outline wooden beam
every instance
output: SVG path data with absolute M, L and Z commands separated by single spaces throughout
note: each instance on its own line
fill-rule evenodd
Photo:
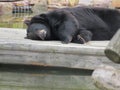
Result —
M 86 44 L 74 44 L 76 43 L 62 44 L 61 42 L 57 41 L 38 41 L 26 39 L 23 38 L 26 36 L 26 30 L 22 29 L 4 28 L 0 28 L 0 63 L 12 64 L 16 64 L 33 65 L 48 66 L 63 67 L 83 69 L 87 69 L 92 70 L 99 66 L 97 65 L 106 64 L 111 65 L 116 67 L 120 69 L 120 65 L 114 63 L 107 58 L 105 56 L 104 52 L 105 48 L 108 44 L 109 41 L 92 41 Z
M 41 68 L 37 67 L 29 66 L 31 67 L 21 66 L 17 66 L 19 65 L 13 66 L 15 65 L 6 66 L 0 65 L 0 90 L 97 90 L 97 89 L 93 84 L 90 76 L 86 75 L 82 75 L 80 72 L 86 73 L 86 71 L 75 70 L 57 69 L 48 68 L 40 67 Z
M 105 53 L 107 57 L 111 60 L 116 63 L 120 63 L 120 28 L 118 31 L 114 36 L 110 42 L 105 50 Z

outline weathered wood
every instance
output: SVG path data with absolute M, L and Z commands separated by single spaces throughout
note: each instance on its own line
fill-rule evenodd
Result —
M 105 50 L 105 53 L 108 58 L 113 61 L 117 63 L 120 63 L 120 28 L 118 31 L 114 36 L 110 42 Z
M 95 69 L 99 65 L 103 64 L 107 64 L 120 68 L 119 64 L 116 64 L 111 61 L 105 57 L 104 51 L 106 46 L 107 46 L 108 42 L 104 41 L 92 41 L 86 44 L 76 44 L 72 43 L 68 44 L 62 44 L 61 42 L 55 41 L 36 41 L 32 40 L 24 39 L 26 32 L 25 30 L 21 30 L 1 28 L 0 31 L 0 63 L 19 64 L 31 65 L 35 65 L 54 66 L 61 67 L 78 68 L 91 69 L 91 70 Z
M 64 68 L 63 70 L 57 69 L 56 70 L 48 68 L 49 69 L 47 69 L 43 67 L 39 68 L 38 66 L 37 68 L 32 66 L 33 67 L 20 66 L 18 67 L 17 65 L 13 67 L 12 65 L 8 66 L 5 65 L 4 67 L 3 64 L 1 68 L 0 66 L 0 90 L 97 90 L 97 88 L 93 85 L 92 80 L 90 76 L 88 76 L 80 75 L 82 74 L 78 71 L 76 75 L 73 69 L 73 73 L 69 74 L 70 71 L 68 70 L 64 71 Z
M 98 67 L 100 68 L 95 69 L 95 70 L 92 75 L 93 80 L 95 85 L 99 88 L 101 89 L 99 90 L 120 90 L 120 70 L 118 70 L 111 66 L 101 65 L 103 66 Z

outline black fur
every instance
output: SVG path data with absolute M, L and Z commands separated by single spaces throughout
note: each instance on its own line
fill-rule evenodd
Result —
M 32 18 L 29 25 L 28 26 L 27 33 L 27 37 L 29 36 L 31 40 L 32 38 L 33 40 L 32 35 L 29 35 L 30 33 L 34 34 L 33 36 L 39 37 L 37 39 L 41 40 L 39 36 L 39 35 L 33 33 L 36 32 L 38 30 L 42 29 L 41 28 L 47 31 L 47 34 L 45 38 L 44 36 L 44 40 L 59 40 L 63 42 L 64 43 L 68 43 L 72 42 L 79 43 L 83 43 L 87 42 L 91 40 L 110 40 L 115 33 L 120 27 L 120 12 L 114 9 L 98 8 L 80 7 L 77 7 L 73 8 L 67 8 L 59 9 L 52 11 L 48 12 L 44 14 L 37 15 Z M 34 28 L 31 27 L 35 26 L 34 27 Z M 39 29 L 34 29 L 37 28 Z

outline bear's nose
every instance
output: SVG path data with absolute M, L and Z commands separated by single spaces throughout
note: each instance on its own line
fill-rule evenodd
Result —
M 47 33 L 44 29 L 42 30 L 37 30 L 37 32 L 36 32 L 38 37 L 42 40 L 46 40 L 45 39 Z

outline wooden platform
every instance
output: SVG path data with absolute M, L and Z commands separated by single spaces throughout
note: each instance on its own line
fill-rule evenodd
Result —
M 87 70 L 88 71 L 77 69 L 72 69 L 48 67 L 33 66 L 23 65 L 10 65 L 12 64 L 2 65 L 0 63 L 0 90 L 98 90 L 94 85 L 91 78 L 91 71 Z
M 26 32 L 25 30 L 19 29 L 1 28 L 0 29 L 0 63 L 15 64 L 35 65 L 52 66 L 62 67 L 75 68 L 80 68 L 93 70 L 94 69 L 100 65 L 102 64 L 106 64 L 111 65 L 115 67 L 120 68 L 120 65 L 114 63 L 106 58 L 104 54 L 104 50 L 107 45 L 109 41 L 92 41 L 86 44 L 80 45 L 82 44 L 76 44 L 72 43 L 68 44 L 61 44 L 61 42 L 55 41 L 36 41 L 25 39 L 24 39 Z

